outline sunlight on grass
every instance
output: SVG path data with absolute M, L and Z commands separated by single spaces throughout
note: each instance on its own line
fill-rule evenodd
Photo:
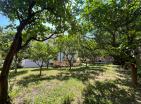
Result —
M 12 71 L 11 73 L 9 81 L 10 81 L 10 87 L 12 87 L 10 93 L 11 98 L 14 99 L 14 103 L 17 104 L 27 103 L 40 104 L 61 104 L 67 99 L 74 102 L 78 102 L 75 98 L 80 99 L 82 90 L 83 90 L 84 86 L 82 82 L 74 78 L 71 78 L 67 80 L 61 81 L 60 82 L 57 78 L 57 75 L 63 71 L 61 70 L 45 70 L 44 69 L 42 77 L 38 76 L 39 71 L 38 69 L 34 69 L 29 68 L 25 69 L 19 69 L 17 74 L 14 74 Z M 65 73 L 69 72 L 67 70 L 63 70 L 64 74 Z M 51 80 L 52 76 L 54 79 Z
M 110 65 L 98 65 L 86 67 L 80 67 L 72 68 L 72 70 L 64 69 L 66 68 L 60 69 L 43 69 L 42 74 L 42 76 L 39 76 L 39 69 L 34 68 L 30 68 L 18 69 L 18 73 L 16 74 L 12 71 L 11 70 L 9 81 L 10 85 L 9 88 L 10 96 L 13 101 L 13 104 L 121 104 L 121 102 L 127 103 L 135 101 L 134 100 L 133 92 L 133 88 L 130 85 L 129 78 L 128 80 L 129 75 L 125 75 L 127 74 L 120 71 L 118 66 L 109 64 Z
M 33 86 L 33 85 L 29 87 L 26 89 L 22 89 L 20 90 L 24 90 L 25 94 L 20 93 L 19 95 L 22 95 L 22 99 L 18 99 L 20 98 L 18 97 L 17 96 L 18 100 L 22 100 L 24 103 L 41 104 L 62 104 L 65 99 L 69 97 L 70 100 L 71 98 L 71 101 L 78 102 L 76 101 L 75 100 L 76 96 L 77 98 L 81 97 L 81 93 L 84 87 L 84 85 L 79 80 L 75 79 L 70 79 L 62 82 L 60 82 L 56 80 L 52 81 L 52 83 L 48 82 L 50 83 L 45 82 L 47 83 L 44 82 L 41 84 Z M 12 91 L 11 96 L 14 97 L 12 94 L 16 94 L 17 93 L 13 92 Z M 19 102 L 17 103 L 21 103 L 23 102 Z
M 28 102 L 32 102 L 33 99 L 34 103 L 35 104 L 63 104 L 63 101 L 68 97 L 73 101 L 77 96 L 79 97 L 81 93 L 81 92 L 83 89 L 83 84 L 79 81 L 74 79 L 70 79 L 70 80 L 63 82 L 63 83 L 56 86 L 52 89 L 48 91 L 46 89 L 48 88 L 44 85 L 40 86 L 39 89 L 40 89 L 38 95 L 33 96 L 33 98 L 32 99 L 28 99 Z M 26 99 L 29 98 L 28 96 Z M 47 93 L 45 92 L 46 90 L 47 92 Z M 30 94 L 29 95 L 30 97 Z
M 84 104 L 133 104 L 134 102 L 133 90 L 126 90 L 128 91 L 124 90 L 126 89 L 120 88 L 116 85 L 114 81 L 110 80 L 112 81 L 108 80 L 110 81 L 97 81 L 93 84 L 89 84 L 85 90 L 84 91 L 85 100 L 84 98 Z

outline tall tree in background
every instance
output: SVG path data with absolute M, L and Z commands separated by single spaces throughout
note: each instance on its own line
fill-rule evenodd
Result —
M 85 39 L 81 40 L 79 50 L 79 57 L 80 57 L 82 62 L 85 62 L 86 65 L 86 67 L 88 62 L 92 64 L 96 63 L 95 62 L 96 57 L 100 57 L 108 55 L 107 54 L 107 53 L 104 49 L 100 48 L 94 39 L 87 39 L 87 38 L 84 40 Z
M 140 34 L 140 29 L 138 28 L 141 24 L 140 25 L 141 13 L 141 1 L 139 0 L 134 0 L 136 1 L 130 0 L 124 0 L 116 1 L 118 0 L 112 1 L 108 1 L 108 0 L 104 2 L 102 0 L 100 1 L 96 1 L 98 0 L 92 1 L 88 0 L 86 3 L 86 5 L 84 11 L 85 11 L 84 14 L 88 20 L 92 22 L 97 33 L 101 35 L 104 34 L 109 37 L 110 40 L 109 41 L 105 46 L 107 47 L 108 44 L 108 49 L 111 54 L 114 58 L 116 60 L 123 63 L 127 61 L 129 61 L 131 64 L 132 68 L 135 72 L 132 73 L 137 73 L 136 72 L 135 66 L 137 65 L 135 56 L 137 55 L 136 50 L 139 46 L 140 45 L 135 42 L 140 40 L 140 37 L 136 34 Z M 136 74 L 132 76 L 134 76 L 134 83 L 138 83 L 136 81 L 137 77 Z M 102 36 L 101 39 L 103 38 Z M 109 43 L 110 41 L 110 45 Z M 125 57 L 126 55 L 126 59 Z
M 46 65 L 48 69 L 49 63 L 49 61 L 55 57 L 57 53 L 57 49 L 55 47 L 51 46 L 48 44 L 44 42 L 33 42 L 31 45 L 31 46 L 29 50 L 30 51 L 28 59 L 29 58 L 30 59 L 38 65 L 40 69 L 40 75 L 39 73 L 40 77 L 42 72 L 42 67 Z
M 48 70 L 50 62 L 56 57 L 58 52 L 58 48 L 54 45 L 51 45 L 48 41 L 48 44 L 47 42 L 45 46 L 44 44 L 44 57 L 45 55 L 44 60 L 45 65 L 46 63 L 46 67 Z
M 44 62 L 44 57 L 46 57 L 44 53 L 45 53 L 44 50 L 45 52 L 45 48 L 44 48 L 46 44 L 44 43 L 39 42 L 36 42 L 32 43 L 32 45 L 29 50 L 30 51 L 29 58 L 30 59 L 38 65 L 40 70 L 40 75 L 39 73 L 40 77 L 42 73 L 42 67 L 43 67 L 45 63 Z
M 77 53 L 78 47 L 78 39 L 77 41 L 76 36 L 72 35 L 65 35 L 67 36 L 60 37 L 57 41 L 56 43 L 60 46 L 60 43 L 61 45 L 60 49 L 61 47 L 61 51 L 64 55 L 64 56 L 68 62 L 70 69 L 72 68 L 74 62 L 74 58 Z
M 68 18 L 72 20 L 70 13 L 70 7 L 71 9 L 70 2 L 72 1 L 66 0 L 55 0 L 51 1 L 47 0 L 24 0 L 20 1 L 14 0 L 1 0 L 0 3 L 0 11 L 12 21 L 18 20 L 19 22 L 20 23 L 16 26 L 15 35 L 13 41 L 10 47 L 9 51 L 6 56 L 0 76 L 0 102 L 3 104 L 5 104 L 9 102 L 8 91 L 8 76 L 10 67 L 13 59 L 17 52 L 26 46 L 27 46 L 30 41 L 33 40 L 41 41 L 46 40 L 50 38 L 55 34 L 58 34 L 62 32 L 67 28 L 65 24 L 68 19 Z M 47 27 L 47 26 L 48 22 L 49 23 L 55 28 Z M 23 38 L 23 32 L 26 32 L 26 38 Z M 46 35 L 49 34 L 48 36 Z

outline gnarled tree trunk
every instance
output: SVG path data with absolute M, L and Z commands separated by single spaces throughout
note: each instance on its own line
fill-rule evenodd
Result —
M 16 39 L 15 40 L 11 46 L 11 47 L 5 59 L 1 73 L 0 78 L 0 103 L 3 104 L 7 104 L 11 101 L 9 101 L 8 92 L 8 76 L 10 68 L 14 55 L 18 52 L 16 48 L 18 48 L 15 46 L 18 46 L 18 43 Z
M 21 23 L 17 29 L 17 33 L 16 33 L 12 44 L 11 45 L 10 49 L 5 59 L 2 70 L 1 69 L 0 80 L 0 104 L 9 104 L 10 102 L 8 94 L 8 78 L 10 67 L 11 66 L 15 53 L 16 55 L 21 48 L 22 42 L 21 34 L 22 36 L 22 31 L 24 28 L 26 24 L 24 23 L 22 23 L 22 25 Z

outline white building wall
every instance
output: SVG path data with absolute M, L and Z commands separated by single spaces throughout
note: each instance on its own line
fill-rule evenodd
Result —
M 57 56 L 57 61 L 61 61 L 62 63 L 64 56 L 64 55 L 61 51 L 61 53 L 59 52 Z
M 27 59 L 23 59 L 25 60 L 22 60 L 22 67 L 26 68 L 35 67 L 36 68 L 37 67 L 38 68 L 39 67 L 36 63 L 31 60 Z M 40 63 L 41 63 L 41 62 L 40 61 Z M 45 64 L 44 65 L 45 67 Z

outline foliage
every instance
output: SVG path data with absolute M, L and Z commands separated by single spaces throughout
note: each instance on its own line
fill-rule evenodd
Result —
M 95 40 L 93 39 L 83 39 L 82 41 L 81 39 L 79 50 L 79 57 L 80 57 L 82 61 L 87 62 L 88 59 L 91 63 L 94 63 L 96 57 L 106 56 L 107 54 L 105 50 L 100 48 L 99 47 Z
M 48 43 L 33 42 L 31 46 L 30 51 L 29 58 L 33 60 L 40 68 L 40 76 L 41 74 L 41 70 L 44 64 L 47 64 L 48 68 L 49 61 L 55 57 L 58 51 L 63 52 L 67 61 L 69 62 L 70 70 L 73 65 L 74 59 L 78 54 L 82 61 L 88 62 L 86 60 L 94 61 L 96 56 L 101 56 L 110 55 L 114 57 L 116 63 L 121 64 L 125 64 L 126 62 L 135 63 L 137 66 L 138 70 L 140 70 L 140 65 L 141 59 L 139 59 L 141 51 L 140 49 L 141 39 L 141 21 L 140 23 L 141 15 L 141 0 L 76 0 L 25 0 L 21 1 L 15 0 L 0 0 L 0 12 L 14 22 L 18 22 L 18 23 L 7 26 L 13 29 L 13 31 L 4 31 L 0 27 L 0 57 L 2 61 L 6 57 L 0 77 L 4 79 L 0 81 L 0 101 L 4 99 L 4 103 L 7 102 L 8 96 L 8 84 L 7 80 L 11 63 L 15 56 L 16 61 L 18 60 L 22 60 L 24 53 L 18 53 L 20 50 L 28 46 L 31 40 L 43 41 L 60 36 L 56 41 L 57 46 L 58 50 L 53 46 Z M 86 98 L 84 103 L 116 103 L 121 102 L 116 99 L 111 98 L 113 97 L 117 98 L 120 97 L 110 92 L 114 92 L 119 95 L 124 92 L 122 97 L 126 96 L 128 97 L 128 95 L 124 89 L 120 89 L 112 83 L 101 83 L 97 82 L 94 86 L 88 86 L 87 92 L 85 93 Z M 62 86 L 54 90 L 49 102 L 53 102 L 52 97 L 60 96 L 64 90 Z M 75 77 L 82 80 L 88 80 L 89 73 L 85 72 L 86 73 L 82 72 L 83 76 L 81 77 L 76 73 L 70 73 L 71 77 Z M 73 95 L 66 95 L 62 98 L 64 102 L 70 101 L 74 98 L 71 98 Z M 36 102 L 40 102 L 46 98 L 45 94 L 43 97 L 38 96 L 35 99 Z M 29 78 L 29 82 L 35 77 L 31 75 Z M 105 89 L 105 86 L 111 86 L 112 89 Z M 48 76 L 47 78 L 37 79 L 33 80 L 40 80 L 49 79 Z M 69 35 L 61 35 L 68 32 Z M 41 103 L 46 103 L 48 99 Z M 66 87 L 68 90 L 71 85 Z M 9 52 L 7 55 L 5 54 L 8 50 Z M 62 76 L 62 72 L 60 76 L 63 80 Z M 99 96 L 103 98 L 99 100 Z M 126 100 L 130 100 L 130 96 Z M 70 76 L 66 76 L 66 80 L 67 78 Z M 94 87 L 95 91 L 92 90 Z M 16 58 L 17 55 L 19 59 Z M 59 76 L 57 74 L 57 79 Z M 60 98 L 58 101 L 60 102 Z
M 120 62 L 120 64 L 125 62 L 126 61 L 135 62 L 134 60 L 134 56 L 136 56 L 136 51 L 135 53 L 136 48 L 140 45 L 136 42 L 141 39 L 139 38 L 138 34 L 140 34 L 140 29 L 137 27 L 141 25 L 140 22 L 139 23 L 141 17 L 140 10 L 141 5 L 139 0 L 133 1 L 129 1 L 123 0 L 116 2 L 118 1 L 100 1 L 94 0 L 96 1 L 91 1 L 87 0 L 85 4 L 84 10 L 82 14 L 86 21 L 90 21 L 93 25 L 93 29 L 95 29 L 94 34 L 95 34 L 95 38 L 98 44 L 99 44 L 105 49 L 109 52 L 109 54 L 113 56 L 115 59 L 116 60 Z M 122 62 L 119 61 L 123 60 L 122 61 Z M 121 47 L 124 46 L 126 47 Z M 130 60 L 125 60 L 128 59 Z
M 29 58 L 33 60 L 39 67 L 43 67 L 43 65 L 47 64 L 48 65 L 50 60 L 54 58 L 55 57 L 57 53 L 57 49 L 53 46 L 49 45 L 49 43 L 41 42 L 33 42 L 30 49 L 30 53 Z
M 71 6 L 72 1 L 70 0 L 55 0 L 51 1 L 45 0 L 25 0 L 21 1 L 13 0 L 4 0 L 0 1 L 0 12 L 7 17 L 12 21 L 18 21 L 18 23 L 12 26 L 15 30 L 15 35 L 9 49 L 8 53 L 5 58 L 5 59 L 1 73 L 0 78 L 4 79 L 2 80 L 0 80 L 0 101 L 1 103 L 5 103 L 10 102 L 8 95 L 8 78 L 10 67 L 12 63 L 14 57 L 20 50 L 24 48 L 29 44 L 31 40 L 43 41 L 47 40 L 51 38 L 55 35 L 56 36 L 59 34 L 63 33 L 69 29 L 72 30 L 72 25 L 74 29 L 75 26 L 73 24 L 75 23 L 75 18 L 73 17 L 72 4 Z
M 67 0 L 60 0 L 62 1 L 54 0 L 55 1 L 41 0 L 36 1 L 34 0 L 25 0 L 21 2 L 20 2 L 16 0 L 7 0 L 5 1 L 1 1 L 0 4 L 0 9 L 2 12 L 2 13 L 13 21 L 19 20 L 19 22 L 25 21 L 31 18 L 28 22 L 29 22 L 27 26 L 24 30 L 24 32 L 27 34 L 23 34 L 22 39 L 23 37 L 23 43 L 25 43 L 30 37 L 34 37 L 40 39 L 45 37 L 49 34 L 53 34 L 52 33 L 56 34 L 62 33 L 68 29 L 66 28 L 70 28 L 70 24 L 64 21 L 68 21 L 69 19 L 69 22 L 73 21 L 72 15 L 70 11 L 71 5 L 70 6 L 71 1 Z M 17 23 L 16 25 L 18 25 Z M 30 9 L 32 10 L 29 10 Z M 33 17 L 30 17 L 31 16 Z
M 11 43 L 13 39 L 14 32 L 11 30 L 4 31 L 3 27 L 0 33 L 0 51 L 3 58 L 4 59 L 6 55 L 6 53 L 9 49 Z
M 63 53 L 64 53 L 65 56 L 67 61 L 68 61 L 70 68 L 70 70 L 72 65 L 73 67 L 73 63 L 75 59 L 74 59 L 77 54 L 78 54 L 77 49 L 78 51 L 78 38 L 77 40 L 76 36 L 72 35 L 68 35 L 61 37 L 56 40 L 56 43 L 59 48 L 59 50 Z

